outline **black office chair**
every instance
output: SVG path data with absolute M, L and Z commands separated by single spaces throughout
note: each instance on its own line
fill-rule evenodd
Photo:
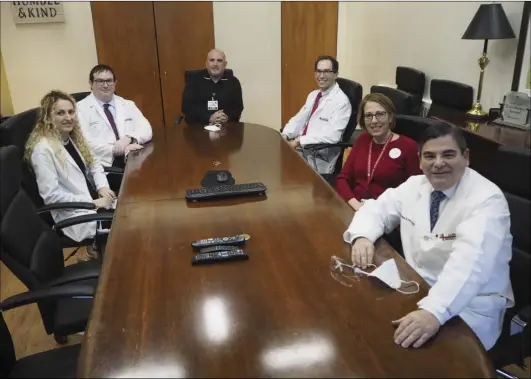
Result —
M 396 110 L 396 114 L 415 115 L 415 108 L 413 95 L 402 90 L 389 87 L 385 86 L 378 86 L 376 85 L 371 87 L 370 93 L 380 93 L 386 95 L 392 102 Z
M 343 162 L 344 150 L 352 146 L 354 140 L 361 134 L 362 130 L 356 131 L 358 113 L 363 94 L 363 88 L 361 84 L 351 80 L 343 78 L 337 78 L 337 82 L 342 91 L 345 93 L 349 100 L 352 108 L 352 112 L 342 136 L 341 142 L 334 144 L 323 144 L 305 145 L 304 150 L 312 153 L 314 162 L 315 161 L 317 152 L 323 149 L 337 147 L 340 149 L 340 153 L 338 157 L 332 173 L 328 174 L 320 174 L 331 186 L 335 188 L 335 179 L 341 170 Z
M 1 252 L 0 259 L 30 291 L 72 283 L 76 283 L 96 287 L 101 264 L 99 260 L 90 261 L 64 266 L 62 246 L 58 236 L 37 214 L 34 205 L 21 186 L 22 173 L 18 149 L 14 146 L 0 147 L 0 244 Z M 58 343 L 66 343 L 68 335 L 84 331 L 92 306 L 92 301 L 84 299 L 62 299 L 57 301 L 39 301 L 38 304 L 45 329 L 48 334 L 53 334 Z M 79 216 L 64 220 L 55 224 L 53 229 L 60 230 L 68 226 L 97 221 L 112 221 L 113 213 L 98 213 Z M 67 203 L 54 208 L 69 208 Z
M 430 96 L 432 103 L 428 112 L 427 117 L 435 117 L 458 118 L 466 117 L 467 111 L 471 109 L 473 104 L 473 89 L 471 86 L 461 83 L 449 80 L 433 79 L 430 84 Z
M 0 377 L 5 378 L 77 378 L 77 363 L 82 345 L 77 344 L 30 355 L 18 360 L 17 361 L 12 337 L 4 319 L 2 313 L 11 309 L 37 302 L 54 301 L 61 299 L 72 299 L 76 297 L 94 297 L 94 287 L 72 284 L 57 287 L 45 288 L 39 290 L 26 292 L 10 297 L 0 304 Z
M 395 125 L 394 132 L 400 135 L 403 135 L 412 139 L 417 142 L 418 142 L 425 129 L 430 126 L 441 122 L 441 121 L 433 119 L 426 118 L 418 116 L 406 115 L 396 115 L 395 117 L 396 121 Z
M 30 166 L 26 161 L 22 159 L 25 146 L 27 140 L 36 123 L 37 118 L 38 108 L 34 108 L 13 116 L 4 123 L 0 124 L 0 147 L 13 145 L 18 148 L 18 152 L 22 167 L 22 180 L 21 184 L 25 191 L 32 201 L 38 212 L 50 227 L 54 227 L 55 223 L 49 212 L 53 209 L 61 209 L 55 207 L 57 205 L 45 206 L 39 192 L 35 176 Z M 86 240 L 78 242 L 71 239 L 58 230 L 58 234 L 61 240 L 61 247 L 68 248 L 72 247 L 76 248 L 67 259 L 74 255 L 79 247 L 91 245 L 93 240 Z M 96 208 L 92 202 L 85 203 L 69 203 L 67 207 L 62 206 L 62 209 L 70 208 L 71 209 L 88 209 L 92 210 Z M 123 175 L 123 170 L 113 167 L 104 167 L 104 171 L 111 175 Z M 96 242 L 100 245 L 105 244 L 105 236 L 98 236 L 100 239 Z
M 204 70 L 206 69 L 195 69 L 191 70 L 186 70 L 184 73 L 185 83 L 185 87 L 190 82 L 188 81 L 193 80 L 195 79 L 199 76 L 203 76 L 204 74 Z M 184 114 L 177 116 L 174 122 L 174 125 L 180 125 L 185 118 Z M 226 69 L 224 75 L 225 78 L 229 78 L 234 76 L 234 73 L 232 69 Z M 183 91 L 184 93 L 184 88 Z
M 76 100 L 74 101 L 78 102 L 86 98 L 92 92 L 78 92 L 76 93 L 69 94 Z
M 510 265 L 510 276 L 515 299 L 515 306 L 506 310 L 502 332 L 495 346 L 488 352 L 498 373 L 504 376 L 508 374 L 500 368 L 515 363 L 526 370 L 524 359 L 530 355 L 530 328 L 529 323 L 531 316 L 530 296 L 531 292 L 529 282 L 531 271 L 530 226 L 531 201 L 529 175 L 530 171 L 531 153 L 529 149 L 503 146 L 497 150 L 489 171 L 486 176 L 501 188 L 506 197 L 511 215 L 511 233 L 513 237 L 513 255 Z M 511 336 L 511 326 L 514 322 L 523 330 L 519 333 Z
M 395 80 L 397 85 L 397 89 L 403 91 L 412 95 L 412 115 L 421 115 L 422 109 L 422 103 L 425 87 L 425 74 L 421 71 L 408 67 L 398 66 L 396 70 L 396 76 Z

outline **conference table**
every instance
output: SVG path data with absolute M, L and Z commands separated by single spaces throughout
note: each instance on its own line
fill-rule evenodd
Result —
M 429 287 L 382 238 L 376 244 L 375 264 L 391 258 L 396 259 L 402 280 L 414 280 L 420 283 L 420 291 L 412 295 L 404 295 L 371 278 L 361 277 L 348 288 L 331 276 L 331 257 L 335 255 L 350 261 L 350 248 L 341 238 L 353 216 L 353 211 L 317 173 L 292 149 L 276 130 L 250 123 L 230 123 L 221 132 L 206 132 L 201 125 L 180 125 L 168 130 L 128 158 L 117 207 L 104 258 L 93 309 L 84 338 L 78 371 L 80 377 L 460 377 L 496 377 L 486 352 L 470 328 L 458 317 L 451 319 L 422 349 L 402 348 L 394 343 L 392 321 L 416 309 L 416 303 L 427 294 Z M 184 197 L 186 188 L 198 188 L 205 173 L 213 170 L 229 170 L 237 183 L 262 182 L 269 188 L 265 196 L 253 196 L 188 203 Z M 250 260 L 199 266 L 191 266 L 191 241 L 210 237 L 229 236 L 242 233 L 251 235 L 244 247 Z

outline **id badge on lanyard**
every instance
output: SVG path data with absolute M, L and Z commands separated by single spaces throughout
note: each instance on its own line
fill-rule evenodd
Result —
M 213 93 L 212 96 L 212 100 L 208 101 L 207 104 L 207 109 L 210 111 L 218 111 L 218 101 L 214 99 L 215 95 L 215 93 Z

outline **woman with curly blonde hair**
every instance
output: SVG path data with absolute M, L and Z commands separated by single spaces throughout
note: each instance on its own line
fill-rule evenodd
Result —
M 73 98 L 65 92 L 54 90 L 45 95 L 41 101 L 36 124 L 26 144 L 24 157 L 30 164 L 35 174 L 40 194 L 45 204 L 52 204 L 62 202 L 93 202 L 97 208 L 110 208 L 116 196 L 110 188 L 102 167 L 92 154 L 87 141 L 83 136 L 77 120 L 75 102 Z M 64 234 L 70 238 L 79 242 L 95 236 L 97 226 L 95 222 L 71 226 L 63 229 Z M 95 212 L 96 211 L 66 209 L 52 211 L 52 217 L 57 222 L 72 217 Z

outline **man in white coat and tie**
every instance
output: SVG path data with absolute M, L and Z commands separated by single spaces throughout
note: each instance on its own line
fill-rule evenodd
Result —
M 142 148 L 142 144 L 150 141 L 152 137 L 152 127 L 132 100 L 127 100 L 115 94 L 116 82 L 116 75 L 110 66 L 99 64 L 92 68 L 89 75 L 89 82 L 91 89 L 91 94 L 77 104 L 78 117 L 84 137 L 88 139 L 95 156 L 104 167 L 114 166 L 122 168 L 126 165 L 124 158 L 130 151 Z M 121 176 L 109 175 L 108 179 L 112 189 L 117 191 L 121 181 Z
M 314 161 L 312 152 L 303 150 L 305 146 L 315 144 L 331 144 L 340 142 L 351 115 L 352 109 L 349 99 L 340 88 L 336 81 L 338 74 L 338 61 L 330 56 L 320 56 L 315 63 L 315 79 L 320 89 L 310 92 L 305 104 L 297 114 L 289 120 L 282 131 L 283 137 L 287 139 L 292 147 L 298 150 L 313 168 L 322 174 L 327 174 L 332 172 L 340 152 L 339 148 L 330 148 L 319 150 Z
M 373 261 L 374 243 L 385 231 L 390 231 L 400 224 L 401 238 L 406 261 L 422 276 L 431 287 L 427 295 L 417 303 L 418 309 L 393 322 L 396 328 L 393 338 L 395 343 L 404 347 L 419 347 L 432 337 L 444 323 L 453 317 L 459 316 L 471 327 L 487 350 L 493 347 L 502 330 L 505 309 L 514 305 L 514 298 L 509 273 L 509 263 L 512 257 L 512 237 L 510 233 L 510 215 L 507 202 L 501 190 L 493 183 L 469 167 L 469 152 L 461 130 L 442 122 L 428 128 L 419 142 L 420 165 L 425 175 L 413 176 L 397 188 L 387 190 L 376 200 L 367 200 L 354 217 L 344 236 L 345 241 L 352 244 L 352 259 L 354 265 L 364 268 Z

